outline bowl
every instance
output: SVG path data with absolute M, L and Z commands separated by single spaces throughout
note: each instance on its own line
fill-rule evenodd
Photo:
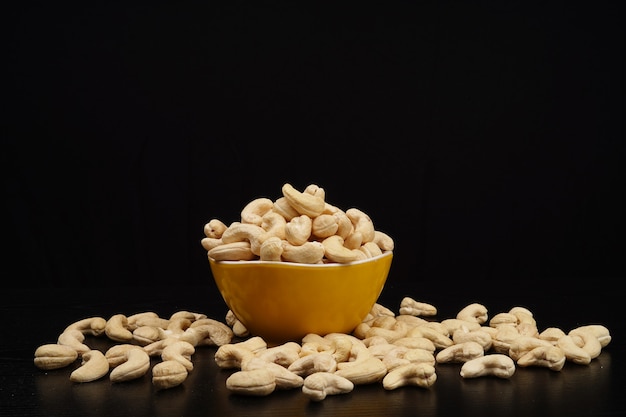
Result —
M 330 333 L 351 333 L 372 309 L 384 287 L 391 265 L 393 254 L 391 250 L 375 257 L 344 264 L 334 263 L 316 264 L 264 261 L 219 261 L 209 258 L 210 268 L 216 284 L 227 306 L 253 336 L 261 336 L 268 344 L 276 345 L 292 341 L 300 342 L 305 335 L 313 333 L 323 336 Z

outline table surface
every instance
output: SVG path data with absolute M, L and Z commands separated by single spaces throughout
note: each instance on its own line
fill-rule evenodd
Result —
M 622 317 L 618 315 L 619 293 L 611 290 L 590 299 L 582 293 L 560 297 L 529 293 L 524 296 L 545 318 L 535 315 L 539 327 L 556 326 L 566 329 L 593 322 L 608 326 L 613 340 L 591 364 L 582 366 L 568 362 L 560 372 L 542 368 L 518 368 L 510 379 L 486 378 L 464 379 L 459 376 L 460 364 L 436 364 L 437 380 L 431 388 L 406 387 L 386 392 L 380 383 L 356 386 L 352 393 L 328 397 L 320 402 L 312 402 L 298 389 L 277 391 L 265 397 L 236 396 L 226 389 L 225 380 L 233 371 L 218 368 L 214 361 L 215 347 L 198 347 L 192 358 L 194 368 L 183 385 L 167 390 L 156 391 L 151 382 L 149 373 L 139 379 L 123 383 L 111 383 L 108 378 L 82 384 L 70 383 L 69 374 L 79 363 L 58 370 L 42 371 L 33 365 L 34 350 L 41 344 L 55 342 L 58 335 L 66 325 L 85 317 L 153 311 L 164 317 L 181 310 L 200 312 L 222 321 L 227 309 L 213 286 L 186 289 L 185 295 L 159 288 L 145 289 L 54 289 L 4 290 L 0 309 L 5 327 L 4 343 L 0 346 L 0 416 L 103 416 L 121 415 L 144 416 L 244 415 L 265 416 L 353 416 L 410 415 L 431 416 L 538 415 L 597 416 L 622 415 L 626 411 L 624 374 L 626 370 L 624 358 L 624 326 Z M 436 320 L 451 317 L 465 304 L 478 301 L 466 294 L 441 297 Z M 401 302 L 402 291 L 392 288 L 382 294 L 379 302 L 391 308 Z M 92 348 L 104 350 L 115 343 L 101 337 L 87 337 L 86 342 Z M 492 303 L 491 316 L 511 301 L 486 295 L 484 304 Z

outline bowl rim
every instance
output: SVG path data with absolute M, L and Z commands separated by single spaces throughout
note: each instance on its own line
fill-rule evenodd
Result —
M 285 261 L 265 261 L 259 260 L 239 261 L 235 260 L 231 261 L 225 260 L 219 261 L 209 257 L 209 260 L 213 263 L 227 265 L 272 265 L 280 267 L 285 267 L 296 266 L 314 268 L 329 268 L 344 267 L 371 262 L 393 255 L 393 250 L 388 250 L 376 256 L 347 263 L 330 262 L 326 263 L 311 264 Z

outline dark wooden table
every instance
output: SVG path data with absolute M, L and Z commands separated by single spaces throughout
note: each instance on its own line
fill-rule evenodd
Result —
M 182 386 L 158 392 L 152 385 L 149 374 L 135 381 L 112 384 L 107 377 L 91 383 L 76 384 L 69 381 L 69 374 L 78 364 L 54 371 L 41 371 L 33 365 L 34 350 L 41 344 L 55 342 L 59 332 L 69 324 L 84 317 L 153 311 L 164 317 L 180 310 L 202 312 L 212 318 L 223 320 L 227 309 L 213 285 L 187 289 L 183 292 L 160 288 L 92 289 L 88 288 L 56 289 L 4 290 L 0 308 L 4 325 L 3 342 L 0 346 L 0 415 L 5 416 L 192 416 L 197 415 L 310 416 L 410 416 L 496 416 L 618 416 L 626 411 L 625 393 L 624 324 L 619 292 L 613 291 L 556 295 L 530 291 L 523 294 L 525 306 L 533 311 L 539 327 L 557 326 L 567 330 L 583 324 L 599 323 L 609 327 L 613 340 L 589 366 L 568 363 L 559 373 L 543 368 L 518 368 L 511 379 L 484 378 L 465 380 L 459 376 L 460 364 L 437 364 L 437 381 L 429 389 L 408 387 L 386 392 L 379 383 L 357 386 L 351 394 L 328 397 L 320 403 L 309 401 L 299 389 L 275 392 L 266 397 L 248 397 L 231 394 L 225 387 L 226 378 L 233 372 L 218 368 L 214 361 L 215 347 L 199 347 L 193 356 L 194 368 Z M 516 297 L 487 292 L 481 298 L 476 294 L 444 294 L 423 286 L 423 297 L 413 296 L 419 300 L 433 302 L 438 308 L 437 320 L 451 317 L 462 307 L 472 302 L 480 302 L 489 308 L 490 315 L 522 303 Z M 408 289 L 389 285 L 381 295 L 380 302 L 396 311 Z M 87 337 L 90 347 L 105 350 L 114 343 L 105 338 Z

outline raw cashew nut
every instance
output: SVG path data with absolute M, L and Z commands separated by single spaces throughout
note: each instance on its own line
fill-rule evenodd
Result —
M 574 340 L 579 339 L 581 348 L 588 352 L 591 358 L 594 359 L 600 355 L 602 348 L 601 344 L 598 338 L 591 330 L 582 328 L 577 328 L 572 330 L 568 333 Z
M 274 202 L 273 211 L 282 216 L 286 221 L 290 221 L 291 219 L 300 215 L 289 203 L 285 197 L 280 197 Z
M 335 216 L 330 214 L 322 214 L 313 219 L 312 224 L 312 234 L 317 237 L 322 239 L 336 234 L 338 229 L 338 225 Z
M 237 394 L 257 396 L 265 396 L 271 394 L 276 388 L 276 383 L 274 374 L 267 369 L 263 368 L 261 369 L 257 369 L 245 371 L 239 371 L 235 372 L 227 378 L 226 383 L 227 389 Z
M 103 334 L 105 330 L 106 324 L 106 320 L 101 317 L 90 317 L 78 321 L 66 327 L 64 331 L 74 329 L 81 331 L 83 334 L 88 335 L 99 336 Z
M 248 260 L 252 260 L 256 258 L 256 256 L 251 249 L 251 245 L 249 241 L 239 241 L 241 242 L 225 243 L 210 249 L 207 253 L 208 257 L 217 261 L 225 261 Z
M 571 361 L 577 364 L 586 365 L 591 362 L 591 357 L 589 353 L 584 349 L 576 344 L 572 336 L 568 335 L 565 335 L 558 340 L 556 346 L 560 348 L 564 352 L 566 359 Z
M 325 255 L 330 261 L 340 263 L 347 263 L 355 261 L 359 259 L 362 253 L 361 251 L 349 249 L 344 246 L 344 240 L 338 235 L 333 235 L 323 240 L 322 243 L 325 251 Z
M 187 372 L 191 372 L 193 369 L 193 364 L 191 360 L 191 356 L 195 353 L 195 349 L 193 345 L 185 341 L 179 340 L 164 348 L 161 355 L 163 361 L 173 360 L 179 362 L 186 368 Z
M 71 329 L 65 331 L 59 335 L 57 342 L 58 344 L 68 346 L 77 352 L 79 356 L 91 350 L 88 346 L 83 343 L 85 336 L 80 330 L 75 329 Z
M 488 316 L 488 312 L 487 308 L 483 305 L 478 303 L 473 303 L 468 305 L 458 312 L 456 318 L 458 319 L 472 322 L 476 322 L 480 324 L 487 322 Z
M 354 232 L 354 226 L 351 221 L 345 213 L 345 212 L 340 210 L 332 214 L 337 225 L 337 229 L 335 234 L 339 235 L 341 237 L 345 240 Z
M 46 344 L 38 347 L 35 351 L 34 363 L 39 369 L 50 370 L 62 368 L 70 365 L 78 358 L 78 354 L 75 349 L 67 345 L 63 345 L 56 343 L 58 344 Z
M 241 369 L 245 371 L 260 369 L 268 369 L 274 376 L 276 389 L 290 389 L 302 387 L 304 379 L 299 375 L 276 363 L 272 362 L 268 362 L 258 357 L 251 356 L 244 359 Z
M 303 244 L 308 241 L 311 235 L 312 231 L 312 222 L 311 218 L 305 215 L 296 216 L 285 225 L 285 239 L 291 244 L 295 246 L 299 246 Z
M 405 386 L 416 386 L 426 388 L 432 386 L 435 382 L 437 377 L 434 366 L 426 363 L 407 363 L 409 364 L 402 365 L 392 370 L 383 378 L 382 383 L 385 390 L 393 390 Z
M 260 252 L 260 260 L 265 261 L 280 261 L 284 250 L 283 245 L 281 238 L 275 236 L 267 238 L 261 245 Z
M 313 401 L 322 401 L 329 395 L 333 395 L 344 394 L 352 392 L 354 388 L 354 384 L 348 379 L 329 372 L 317 372 L 306 377 L 303 383 L 302 390 L 303 394 Z
M 385 233 L 381 231 L 375 230 L 373 242 L 377 244 L 383 251 L 392 251 L 394 248 L 394 241 L 390 236 Z
M 363 243 L 373 241 L 375 236 L 375 230 L 374 225 L 371 219 L 367 214 L 360 210 L 356 208 L 351 208 L 345 211 L 346 215 L 351 221 L 353 223 L 355 232 L 361 233 Z
M 575 334 L 578 331 L 588 331 L 596 337 L 600 343 L 602 348 L 606 347 L 610 342 L 612 338 L 608 329 L 608 328 L 603 325 L 595 324 L 589 325 L 584 325 L 572 330 Z
M 296 190 L 291 184 L 287 183 L 283 185 L 282 190 L 283 195 L 286 199 L 291 207 L 293 207 L 296 211 L 302 215 L 305 215 L 311 218 L 314 218 L 322 214 L 325 208 L 325 202 L 323 197 L 306 193 L 302 193 Z
M 107 322 L 105 329 L 106 334 L 111 340 L 124 343 L 129 342 L 133 340 L 133 334 L 129 329 L 128 320 L 126 316 L 122 314 L 116 314 L 111 316 Z
M 109 375 L 111 382 L 123 382 L 139 378 L 146 374 L 150 366 L 150 357 L 142 348 L 137 346 L 137 347 L 127 350 L 125 357 L 126 361 L 114 368 Z
M 401 301 L 399 311 L 400 315 L 423 316 L 433 316 L 437 315 L 437 309 L 432 305 L 427 303 L 419 302 L 410 297 L 404 297 Z
M 545 367 L 554 371 L 560 371 L 563 367 L 566 360 L 565 353 L 558 347 L 550 345 L 551 346 L 540 346 L 533 349 L 521 356 L 517 361 L 517 365 L 521 367 L 527 367 L 532 366 Z
M 340 368 L 334 373 L 337 375 L 346 378 L 356 385 L 375 383 L 381 381 L 388 371 L 386 365 L 379 359 L 373 356 L 371 356 L 365 359 L 354 361 L 354 365 Z M 351 362 L 343 362 L 347 364 Z
M 438 352 L 436 358 L 437 363 L 462 363 L 484 356 L 484 350 L 482 345 L 474 340 L 452 345 Z
M 152 384 L 158 389 L 167 389 L 175 387 L 181 384 L 186 380 L 188 373 L 184 365 L 177 361 L 173 360 L 168 360 L 155 364 L 152 370 Z
M 241 214 L 241 223 L 247 224 L 251 224 L 255 225 L 260 226 L 262 222 L 262 217 L 267 213 L 273 208 L 273 201 L 267 198 L 258 198 L 251 201 L 242 209 Z
M 223 233 L 227 229 L 227 225 L 221 221 L 217 219 L 211 219 L 204 227 L 204 233 L 207 238 L 220 239 Z
M 262 239 L 263 242 L 269 237 L 277 237 L 282 240 L 286 238 L 286 228 L 287 220 L 283 216 L 278 213 L 274 211 L 270 211 L 262 217 L 261 227 L 265 230 L 265 235 Z
M 79 383 L 90 382 L 99 379 L 106 375 L 109 371 L 109 364 L 103 353 L 97 350 L 91 350 L 82 354 L 82 365 L 70 374 L 70 380 L 74 382 L 81 382 Z
M 462 365 L 460 373 L 461 377 L 466 378 L 473 378 L 485 376 L 494 376 L 500 378 L 510 378 L 515 372 L 515 362 L 508 356 L 504 354 L 490 354 L 467 361 Z
M 224 244 L 230 244 L 238 242 L 246 241 L 250 243 L 250 249 L 253 254 L 258 256 L 260 253 L 260 249 L 265 232 L 265 230 L 260 226 L 255 224 L 234 222 L 224 232 L 221 239 Z
M 325 253 L 325 248 L 320 242 L 314 241 L 309 241 L 299 246 L 290 245 L 287 241 L 283 241 L 283 248 L 282 259 L 291 262 L 313 264 L 321 263 Z
M 304 356 L 294 361 L 287 369 L 292 372 L 304 378 L 316 372 L 335 372 L 337 369 L 337 362 L 331 353 L 321 352 Z

